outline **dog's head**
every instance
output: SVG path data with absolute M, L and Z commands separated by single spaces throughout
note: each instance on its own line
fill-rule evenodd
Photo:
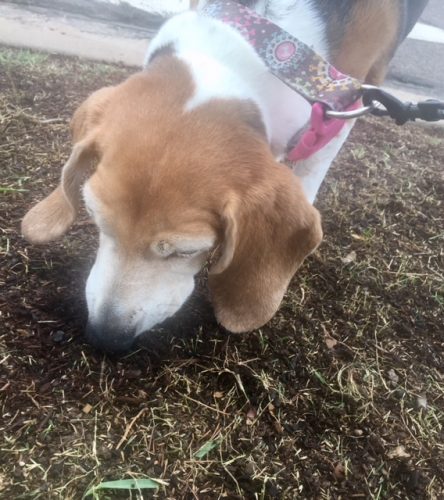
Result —
M 214 100 L 186 112 L 186 102 L 193 96 L 193 83 L 185 68 L 178 60 L 172 65 L 160 58 L 150 71 L 136 74 L 120 85 L 101 89 L 89 97 L 76 112 L 72 122 L 73 150 L 63 169 L 60 186 L 27 213 L 22 224 L 23 235 L 33 243 L 45 243 L 62 236 L 74 221 L 80 204 L 82 184 L 85 203 L 100 231 L 100 243 L 95 263 L 87 281 L 86 292 L 89 314 L 88 334 L 92 342 L 109 352 L 127 349 L 136 337 L 176 313 L 194 289 L 194 277 L 204 265 L 210 253 L 216 250 L 217 258 L 211 268 L 208 282 L 216 316 L 222 325 L 232 332 L 246 331 L 264 325 L 276 312 L 291 278 L 305 257 L 315 249 L 322 237 L 319 213 L 307 202 L 297 178 L 286 167 L 276 163 L 266 143 L 259 113 L 251 102 Z

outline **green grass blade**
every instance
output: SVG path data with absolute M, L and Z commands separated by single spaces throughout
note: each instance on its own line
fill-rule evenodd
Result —
M 209 440 L 211 441 L 206 442 L 194 455 L 196 458 L 201 459 L 205 457 L 210 451 L 219 446 L 220 442 L 221 441 L 215 440 L 216 441 Z
M 10 187 L 8 186 L 0 186 L 0 193 L 12 193 L 21 192 L 25 192 L 30 191 L 27 189 Z
M 167 484 L 162 481 L 151 479 L 129 479 L 109 481 L 103 482 L 93 487 L 86 492 L 85 497 L 91 495 L 95 496 L 96 492 L 100 490 L 109 489 L 131 490 L 152 489 L 156 489 L 162 484 Z
M 311 371 L 320 382 L 324 385 L 329 386 L 328 382 L 326 380 L 320 372 L 314 369 L 311 370 Z

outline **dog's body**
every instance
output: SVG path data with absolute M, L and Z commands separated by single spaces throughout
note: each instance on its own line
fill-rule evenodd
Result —
M 63 171 L 61 186 L 29 212 L 23 222 L 23 233 L 33 242 L 49 241 L 63 234 L 75 218 L 79 202 L 77 194 L 91 159 L 99 159 L 98 167 L 84 186 L 85 202 L 101 231 L 99 252 L 87 283 L 89 334 L 93 342 L 110 351 L 127 348 L 137 336 L 175 313 L 194 289 L 194 277 L 215 247 L 219 250 L 210 272 L 209 286 L 217 318 L 229 331 L 244 331 L 261 326 L 275 314 L 291 278 L 305 257 L 317 247 L 322 237 L 319 214 L 311 205 L 330 165 L 350 131 L 351 122 L 326 147 L 294 167 L 295 174 L 275 160 L 283 156 L 289 139 L 310 119 L 310 104 L 269 73 L 251 46 L 236 31 L 221 22 L 202 16 L 198 11 L 181 14 L 166 23 L 149 47 L 145 70 L 116 87 L 102 89 L 91 96 L 77 111 L 73 120 L 74 149 Z M 311 47 L 343 72 L 373 84 L 381 83 L 391 57 L 406 30 L 406 2 L 389 0 L 271 0 L 246 3 Z
M 306 100 L 271 74 L 252 46 L 237 32 L 229 26 L 194 12 L 188 12 L 170 19 L 151 43 L 146 59 L 146 67 L 160 49 L 169 47 L 176 56 L 186 63 L 191 72 L 196 90 L 191 100 L 186 105 L 188 110 L 214 99 L 248 100 L 255 103 L 260 112 L 270 147 L 277 158 L 282 158 L 289 142 L 296 132 L 302 129 L 310 119 L 311 106 Z M 245 2 L 260 14 L 278 25 L 313 49 L 343 72 L 369 83 L 378 84 L 382 81 L 389 61 L 400 37 L 401 3 L 378 0 L 372 2 L 351 0 L 332 2 L 305 0 L 272 0 L 268 1 Z M 307 198 L 313 203 L 319 188 L 331 164 L 352 128 L 354 121 L 349 121 L 338 136 L 324 148 L 305 161 L 300 161 L 294 167 L 295 172 L 301 180 Z

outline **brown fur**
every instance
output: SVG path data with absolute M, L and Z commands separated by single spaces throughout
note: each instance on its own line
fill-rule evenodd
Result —
M 291 278 L 306 256 L 316 248 L 322 238 L 319 213 L 306 200 L 299 181 L 289 170 L 275 161 L 268 145 L 259 112 L 252 103 L 227 100 L 214 100 L 187 113 L 183 112 L 185 102 L 193 95 L 193 83 L 185 65 L 172 55 L 162 54 L 151 63 L 149 72 L 138 73 L 117 87 L 105 88 L 93 94 L 75 113 L 72 124 L 74 149 L 63 170 L 61 186 L 27 213 L 22 224 L 23 234 L 33 242 L 50 241 L 62 235 L 74 220 L 79 204 L 81 186 L 92 160 L 96 157 L 98 164 L 88 183 L 100 204 L 101 229 L 112 235 L 125 259 L 150 255 L 154 245 L 175 235 L 215 235 L 220 257 L 210 271 L 209 286 L 217 318 L 229 331 L 240 332 L 261 326 L 276 312 Z M 381 78 L 397 37 L 397 3 L 376 0 L 372 2 L 356 2 L 344 35 L 332 55 L 334 63 L 340 70 L 376 84 Z
M 395 50 L 398 37 L 400 13 L 400 2 L 392 0 L 378 0 L 366 1 L 356 0 L 348 21 L 345 26 L 342 19 L 332 19 L 329 23 L 329 38 L 332 42 L 333 48 L 331 55 L 331 61 L 340 71 L 375 85 L 382 83 L 390 60 Z M 344 34 L 338 38 L 337 34 Z
M 46 198 L 36 205 L 27 213 L 22 222 L 22 234 L 31 242 L 35 244 L 44 243 L 56 239 L 64 234 L 75 220 L 79 206 L 79 194 L 82 181 L 92 158 L 91 154 L 92 146 L 89 141 L 82 141 L 75 145 L 69 159 L 63 168 L 61 184 Z
M 322 233 L 319 213 L 306 202 L 300 186 L 293 174 L 282 166 L 270 161 L 265 167 L 271 174 L 269 181 L 264 186 L 259 186 L 246 203 L 239 203 L 238 194 L 229 200 L 224 210 L 224 219 L 226 227 L 222 257 L 223 266 L 212 269 L 209 278 L 212 300 L 218 320 L 231 332 L 240 332 L 259 327 L 272 318 L 279 306 L 290 280 L 305 258 L 318 246 L 322 239 Z
M 320 243 L 322 235 L 319 214 L 306 200 L 298 180 L 287 168 L 276 163 L 265 140 L 263 126 L 254 107 L 249 102 L 215 101 L 183 114 L 184 103 L 193 93 L 192 81 L 185 67 L 175 58 L 168 56 L 154 61 L 151 71 L 136 74 L 117 87 L 93 94 L 78 110 L 74 118 L 72 128 L 77 150 L 94 152 L 100 161 L 90 180 L 90 186 L 100 203 L 105 230 L 112 234 L 126 257 L 147 255 L 154 244 L 167 236 L 178 234 L 215 234 L 223 251 L 220 263 L 216 263 L 209 281 L 217 317 L 224 326 L 233 331 L 249 330 L 266 322 L 277 309 L 290 279 L 304 258 Z M 85 172 L 84 164 L 75 158 L 65 165 L 63 179 L 71 178 L 68 188 L 65 182 L 27 214 L 23 223 L 23 233 L 33 241 L 50 241 L 67 230 L 74 217 L 78 203 L 80 182 Z M 59 208 L 54 212 L 54 202 Z

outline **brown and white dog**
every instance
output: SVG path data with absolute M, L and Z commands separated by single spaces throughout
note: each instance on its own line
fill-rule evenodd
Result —
M 217 320 L 228 330 L 239 333 L 262 326 L 276 313 L 291 278 L 303 261 L 322 240 L 320 216 L 312 204 L 329 167 L 353 126 L 349 123 L 329 145 L 295 166 L 294 172 L 279 162 L 291 136 L 308 122 L 311 105 L 269 73 L 252 47 L 235 30 L 219 21 L 198 14 L 204 2 L 200 1 L 196 11 L 181 13 L 165 23 L 149 47 L 145 69 L 119 85 L 98 90 L 79 107 L 72 120 L 73 150 L 63 169 L 60 186 L 27 213 L 22 224 L 23 235 L 32 243 L 45 243 L 64 235 L 77 216 L 82 188 L 86 206 L 100 230 L 100 246 L 86 286 L 89 317 L 87 332 L 91 342 L 109 352 L 128 349 L 136 337 L 175 314 L 194 290 L 194 278 L 215 248 L 217 257 L 210 270 L 208 284 Z M 418 12 L 409 16 L 408 0 L 261 0 L 245 3 L 310 46 L 344 73 L 377 85 L 383 80 L 388 62 L 425 3 L 421 0 L 411 0 Z

